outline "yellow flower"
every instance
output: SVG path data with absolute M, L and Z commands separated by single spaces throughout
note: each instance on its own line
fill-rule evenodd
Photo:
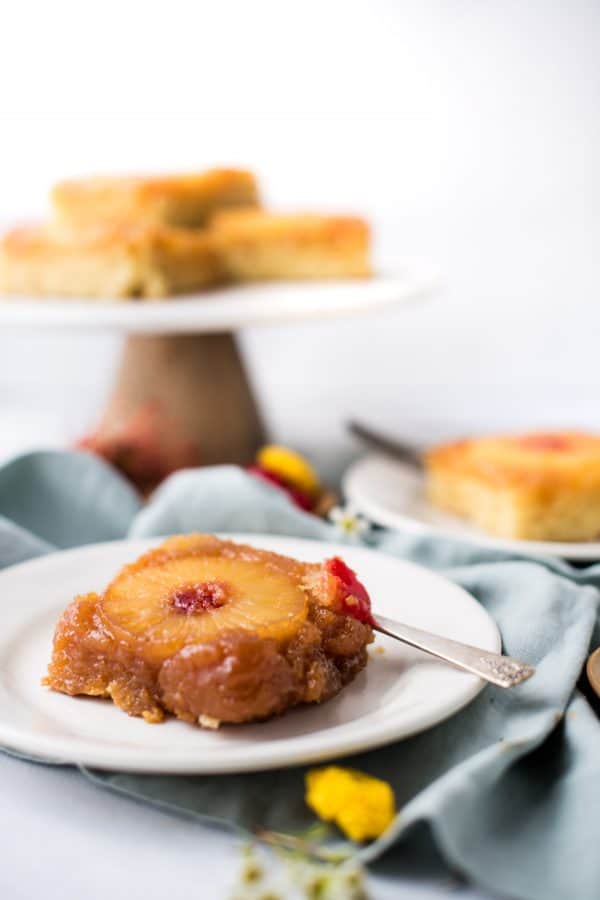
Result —
M 285 447 L 273 444 L 264 446 L 257 453 L 257 464 L 278 476 L 293 487 L 305 492 L 311 496 L 315 496 L 319 490 L 319 481 L 315 472 L 306 459 L 294 451 Z
M 389 827 L 395 815 L 395 800 L 393 791 L 388 783 L 355 770 L 332 766 L 310 770 L 306 776 L 306 802 L 322 820 L 335 822 L 342 831 L 352 840 L 358 842 L 377 838 Z

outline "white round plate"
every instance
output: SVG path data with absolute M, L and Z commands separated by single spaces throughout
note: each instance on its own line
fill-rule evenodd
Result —
M 600 541 L 574 543 L 531 541 L 498 538 L 484 533 L 476 527 L 452 515 L 439 510 L 427 501 L 424 489 L 424 476 L 411 465 L 382 456 L 374 455 L 366 457 L 350 466 L 344 477 L 343 487 L 346 498 L 360 511 L 377 524 L 422 533 L 434 533 L 450 538 L 466 540 L 488 547 L 530 556 L 555 557 L 576 561 L 589 561 L 600 560 Z
M 40 686 L 50 656 L 53 631 L 58 618 L 75 594 L 103 588 L 121 566 L 159 541 L 115 541 L 66 551 L 5 569 L 0 576 L 0 745 L 34 756 L 112 770 L 170 773 L 217 773 L 261 770 L 319 761 L 376 747 L 431 727 L 466 705 L 484 686 L 479 680 L 389 639 L 378 636 L 367 668 L 339 696 L 321 706 L 303 707 L 264 723 L 224 727 L 212 732 L 172 719 L 155 726 L 127 716 L 107 700 L 62 695 Z M 259 535 L 233 535 L 236 539 L 312 562 L 340 553 L 357 570 L 372 595 L 375 610 L 420 627 L 497 652 L 502 644 L 495 622 L 469 594 L 440 576 L 415 565 L 367 550 L 298 539 Z
M 435 278 L 415 264 L 400 267 L 395 273 L 381 273 L 365 280 L 283 282 L 227 287 L 153 302 L 134 300 L 115 301 L 13 297 L 0 298 L 0 325 L 6 327 L 114 330 L 130 333 L 197 333 L 225 331 L 243 327 L 363 313 L 417 299 L 429 293 L 435 285 Z

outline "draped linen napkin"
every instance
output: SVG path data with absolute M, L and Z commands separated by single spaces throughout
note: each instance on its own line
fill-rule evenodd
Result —
M 409 864 L 413 873 L 430 863 L 432 842 L 450 867 L 499 894 L 526 900 L 598 900 L 600 890 L 600 721 L 575 686 L 590 647 L 600 643 L 599 612 L 600 564 L 578 569 L 563 562 L 529 558 L 438 538 L 374 529 L 364 542 L 376 549 L 438 570 L 473 594 L 498 623 L 506 652 L 537 665 L 536 677 L 510 692 L 489 685 L 464 711 L 418 736 L 341 761 L 389 781 L 395 790 L 399 812 L 393 825 L 381 839 L 356 852 L 360 860 L 384 867 L 388 876 Z M 341 542 L 336 528 L 294 508 L 282 492 L 231 466 L 185 471 L 170 477 L 144 506 L 126 482 L 104 462 L 82 453 L 38 452 L 16 458 L 0 468 L 0 566 L 6 566 L 55 550 L 98 541 L 196 531 L 272 533 Z M 280 831 L 302 830 L 315 820 L 304 802 L 304 769 L 298 768 L 272 772 L 215 776 L 161 776 L 93 771 L 80 767 L 81 775 L 100 785 L 179 813 L 249 831 L 257 826 Z

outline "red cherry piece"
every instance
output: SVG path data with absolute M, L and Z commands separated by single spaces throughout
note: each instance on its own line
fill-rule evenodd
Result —
M 221 582 L 203 582 L 177 589 L 172 595 L 170 599 L 171 606 L 179 612 L 188 615 L 196 614 L 225 605 L 228 593 L 226 585 Z
M 557 434 L 536 434 L 517 439 L 521 447 L 535 451 L 552 451 L 565 452 L 571 449 L 572 443 L 568 436 Z
M 252 465 L 247 467 L 247 471 L 251 474 L 269 483 L 274 485 L 284 491 L 296 506 L 306 511 L 312 510 L 312 502 L 310 497 L 302 491 L 289 485 L 277 474 L 259 465 Z
M 340 585 L 339 590 L 342 609 L 345 614 L 352 616 L 362 622 L 373 625 L 374 621 L 371 610 L 371 600 L 365 587 L 358 579 L 354 571 L 348 567 L 344 561 L 337 556 L 326 561 L 325 566 L 327 571 L 338 579 Z

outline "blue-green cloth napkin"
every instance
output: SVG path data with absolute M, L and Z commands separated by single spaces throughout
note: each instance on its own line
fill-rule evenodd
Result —
M 499 623 L 506 652 L 536 664 L 537 675 L 513 692 L 488 687 L 461 713 L 421 735 L 349 760 L 352 765 L 392 782 L 400 811 L 390 832 L 359 853 L 363 861 L 383 860 L 387 873 L 406 864 L 407 849 L 417 866 L 425 835 L 434 840 L 449 865 L 497 894 L 528 900 L 595 900 L 600 896 L 600 722 L 575 686 L 590 646 L 600 641 L 598 624 L 600 565 L 578 570 L 565 563 L 526 559 L 457 542 L 387 531 L 373 531 L 366 542 L 379 550 L 438 569 L 472 593 Z M 0 467 L 0 565 L 9 565 L 57 549 L 98 541 L 201 530 L 270 533 L 340 541 L 337 529 L 295 509 L 281 492 L 233 467 L 192 470 L 172 476 L 144 507 L 124 480 L 106 464 L 86 454 L 42 452 L 22 456 Z M 306 827 L 314 821 L 303 800 L 303 769 L 234 776 L 165 777 L 83 771 L 82 775 L 104 786 L 184 814 L 245 829 L 261 826 L 284 831 Z

